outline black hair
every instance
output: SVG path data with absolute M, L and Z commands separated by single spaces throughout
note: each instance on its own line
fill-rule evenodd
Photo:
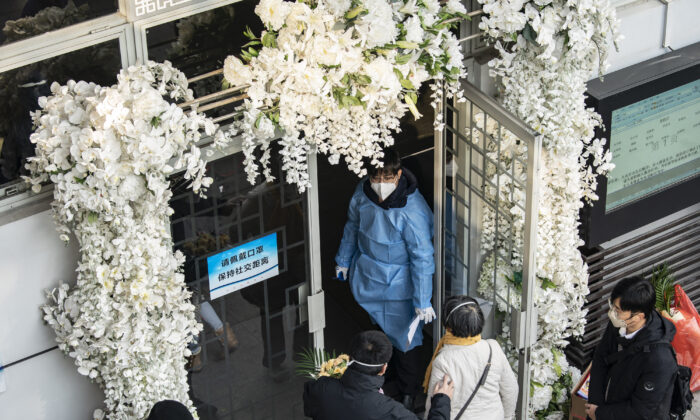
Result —
M 465 295 L 450 296 L 445 303 L 442 316 L 442 322 L 445 327 L 451 331 L 453 335 L 464 338 L 475 336 L 482 333 L 484 322 L 484 315 L 479 305 L 476 300 Z M 458 305 L 462 304 L 469 302 L 471 303 L 456 308 Z
M 634 313 L 644 313 L 645 317 L 648 319 L 655 308 L 656 294 L 651 282 L 639 276 L 635 276 L 621 279 L 613 289 L 611 295 L 611 303 L 620 298 L 619 307 L 624 311 L 630 311 Z
M 350 355 L 351 359 L 367 364 L 383 364 L 388 363 L 392 355 L 392 344 L 383 332 L 373 330 L 359 333 L 352 338 Z M 365 366 L 355 363 L 348 368 L 370 375 L 378 375 L 382 370 L 382 366 L 376 367 L 371 367 Z
M 193 420 L 193 416 L 183 404 L 177 401 L 171 400 L 164 400 L 156 403 L 151 410 L 147 420 Z
M 365 165 L 368 171 L 368 175 L 371 177 L 381 174 L 382 175 L 396 175 L 401 168 L 401 160 L 399 154 L 394 147 L 387 147 L 383 149 L 384 156 L 379 160 L 383 163 L 383 167 L 379 168 L 376 167 L 370 163 Z

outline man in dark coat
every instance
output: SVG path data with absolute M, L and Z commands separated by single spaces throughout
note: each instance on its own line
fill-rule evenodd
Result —
M 351 345 L 350 364 L 340 379 L 325 377 L 305 383 L 304 398 L 304 414 L 316 420 L 418 420 L 417 416 L 398 402 L 380 392 L 388 362 L 392 354 L 392 346 L 386 335 L 379 331 L 366 331 L 354 337 Z M 450 400 L 454 387 L 447 375 L 436 387 L 428 417 L 429 420 L 450 420 Z
M 599 420 L 669 419 L 674 376 L 677 370 L 677 364 L 670 343 L 675 333 L 675 328 L 671 322 L 659 315 L 655 308 L 655 292 L 649 281 L 639 277 L 632 277 L 621 280 L 612 291 L 609 312 L 610 321 L 602 339 L 596 349 L 592 363 L 589 393 L 589 402 L 586 406 L 586 411 L 590 419 Z

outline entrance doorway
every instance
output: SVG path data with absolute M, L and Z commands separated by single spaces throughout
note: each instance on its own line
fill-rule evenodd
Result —
M 326 327 L 324 331 L 325 349 L 331 352 L 348 353 L 352 336 L 363 331 L 377 329 L 364 309 L 357 304 L 347 282 L 342 282 L 335 279 L 335 258 L 342 236 L 350 200 L 358 184 L 361 180 L 344 165 L 330 165 L 325 157 L 320 154 L 317 158 L 318 166 L 318 181 L 314 188 L 318 188 L 320 222 L 321 262 L 324 296 L 325 294 L 325 315 Z M 416 122 L 410 113 L 401 120 L 401 131 L 394 136 L 395 146 L 401 157 L 403 165 L 415 175 L 418 181 L 418 189 L 432 209 L 433 199 L 433 145 L 434 141 L 433 120 L 433 110 L 429 103 L 430 96 L 428 91 L 419 96 L 419 110 L 424 116 Z M 432 323 L 423 329 L 423 343 L 420 352 L 421 373 L 425 370 L 432 354 L 433 344 Z M 397 396 L 398 391 L 390 374 L 383 389 L 389 396 Z M 424 401 L 416 401 L 416 406 L 420 409 Z

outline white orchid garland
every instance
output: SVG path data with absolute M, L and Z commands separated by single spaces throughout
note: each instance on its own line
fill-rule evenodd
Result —
M 605 139 L 593 139 L 595 127 L 601 123 L 600 117 L 592 110 L 585 107 L 584 98 L 587 80 L 604 71 L 610 36 L 619 39 L 615 11 L 608 0 L 480 0 L 486 15 L 479 26 L 494 40 L 500 57 L 490 62 L 491 74 L 499 79 L 503 105 L 543 136 L 543 149 L 539 176 L 540 184 L 537 255 L 538 288 L 535 293 L 535 304 L 538 309 L 538 338 L 533 347 L 532 367 L 534 380 L 530 417 L 545 418 L 558 418 L 562 417 L 561 404 L 566 401 L 569 388 L 580 373 L 566 362 L 563 352 L 568 337 L 582 335 L 585 323 L 585 312 L 582 308 L 587 294 L 587 269 L 578 250 L 582 243 L 579 237 L 579 212 L 584 200 L 595 200 L 596 176 L 606 174 L 612 167 L 610 153 L 603 150 Z M 496 262 L 493 253 L 502 251 L 496 241 L 485 241 L 483 252 L 487 255 L 480 280 L 480 291 L 490 296 L 495 279 L 496 290 L 503 292 L 522 268 L 521 255 L 512 255 L 512 264 Z M 504 191 L 490 191 L 492 195 L 499 194 L 506 211 L 512 210 L 517 235 L 522 235 L 522 214 Z M 485 236 L 489 238 L 489 215 L 487 210 L 484 218 Z
M 36 157 L 30 158 L 28 165 L 33 177 L 27 179 L 36 191 L 49 179 L 54 185 L 54 216 L 62 240 L 67 241 L 72 230 L 80 246 L 77 283 L 73 290 L 64 284 L 49 293 L 50 303 L 43 307 L 45 321 L 55 330 L 60 349 L 74 359 L 80 373 L 96 381 L 105 392 L 106 417 L 112 419 L 143 419 L 156 401 L 167 399 L 182 401 L 194 412 L 188 393 L 185 357 L 190 354 L 186 344 L 200 331 L 180 267 L 185 259 L 179 251 L 173 253 L 169 224 L 171 193 L 167 176 L 183 168 L 194 190 L 202 192 L 213 180 L 204 176 L 205 164 L 196 145 L 203 134 L 213 135 L 217 128 L 212 121 L 195 111 L 187 113 L 164 98 L 192 100 L 185 76 L 167 63 L 151 63 L 122 70 L 114 87 L 102 87 L 91 83 L 70 81 L 64 86 L 54 83 L 51 87 L 52 96 L 39 98 L 40 110 L 33 114 L 36 130 L 30 139 L 36 146 Z M 96 410 L 95 418 L 103 418 L 103 410 Z
M 394 143 L 390 132 L 399 130 L 399 120 L 409 108 L 418 119 L 417 94 L 423 82 L 433 78 L 433 104 L 441 101 L 444 86 L 449 97 L 460 96 L 458 80 L 464 75 L 461 49 L 456 38 L 450 31 L 465 14 L 466 10 L 459 0 L 450 0 L 441 6 L 438 0 L 410 0 L 393 2 L 386 0 L 326 0 L 287 2 L 280 0 L 261 0 L 255 10 L 267 28 L 259 38 L 246 31 L 251 41 L 240 55 L 248 64 L 233 56 L 227 58 L 224 65 L 224 77 L 233 86 L 248 86 L 243 119 L 235 127 L 242 133 L 246 172 L 253 183 L 261 168 L 267 180 L 273 179 L 269 169 L 270 141 L 281 131 L 282 160 L 287 182 L 296 184 L 301 192 L 310 186 L 306 159 L 310 150 L 328 154 L 330 163 L 337 164 L 342 157 L 350 169 L 361 176 L 366 174 L 362 159 L 370 159 L 372 165 L 378 165 L 382 147 Z M 263 150 L 260 159 L 253 156 L 256 149 Z M 435 123 L 440 124 L 440 113 Z

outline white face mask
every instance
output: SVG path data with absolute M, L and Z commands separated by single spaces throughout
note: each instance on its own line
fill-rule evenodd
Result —
M 610 308 L 608 312 L 608 316 L 610 320 L 614 327 L 626 330 L 627 326 L 627 322 L 635 316 L 635 315 L 630 316 L 627 320 L 622 320 L 624 319 L 619 318 L 618 314 L 613 307 L 612 302 L 608 299 L 608 304 Z
M 608 316 L 610 320 L 614 327 L 619 328 L 626 328 L 627 325 L 625 321 L 619 318 L 615 310 L 611 307 L 608 312 Z
M 392 183 L 371 183 L 371 187 L 379 197 L 382 202 L 393 193 L 397 186 L 395 183 L 391 182 Z

